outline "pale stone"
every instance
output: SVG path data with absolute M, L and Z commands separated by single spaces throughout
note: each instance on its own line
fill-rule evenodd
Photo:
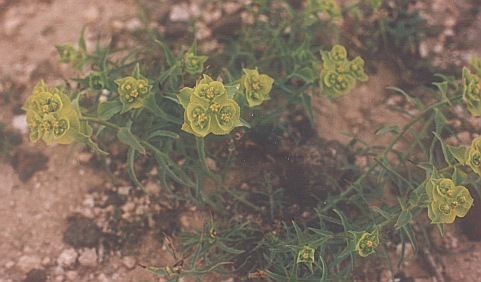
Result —
M 22 270 L 26 272 L 32 269 L 39 268 L 43 267 L 42 266 L 42 262 L 40 257 L 33 255 L 24 255 L 20 257 L 18 262 L 17 264 Z
M 122 260 L 123 265 L 128 269 L 133 269 L 135 267 L 136 263 L 136 262 L 135 258 L 134 258 L 130 256 L 125 256 L 127 257 L 123 257 Z
M 86 249 L 79 257 L 79 263 L 83 266 L 91 267 L 97 265 L 97 255 L 96 250 L 92 248 L 93 249 Z
M 68 267 L 72 266 L 76 262 L 78 255 L 78 254 L 75 249 L 71 248 L 72 249 L 67 249 L 62 252 L 57 259 L 57 264 L 60 266 L 64 267 Z

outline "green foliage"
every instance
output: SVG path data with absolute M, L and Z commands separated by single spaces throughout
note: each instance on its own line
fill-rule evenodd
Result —
M 187 255 L 173 265 L 148 268 L 153 272 L 175 281 L 185 276 L 195 276 L 199 282 L 209 272 L 234 273 L 242 277 L 269 279 L 273 281 L 353 281 L 352 270 L 370 256 L 386 257 L 387 241 L 396 235 L 403 249 L 409 242 L 417 252 L 417 235 L 412 226 L 422 223 L 418 216 L 424 212 L 440 228 L 467 214 L 473 203 L 470 190 L 476 180 L 464 166 L 469 166 L 477 175 L 481 175 L 481 137 L 474 139 L 470 148 L 450 146 L 444 143 L 444 136 L 454 133 L 446 119 L 451 107 L 464 103 L 473 116 L 479 114 L 481 59 L 471 59 L 472 72 L 467 68 L 463 68 L 461 87 L 454 77 L 440 76 L 444 81 L 434 83 L 430 100 L 422 99 L 396 87 L 387 88 L 401 94 L 417 109 L 414 114 L 403 109 L 396 109 L 411 119 L 403 126 L 388 124 L 372 132 L 391 136 L 390 141 L 382 146 L 373 146 L 358 136 L 352 136 L 358 157 L 367 161 L 361 166 L 351 162 L 338 170 L 350 176 L 339 180 L 330 172 L 318 172 L 335 188 L 319 191 L 297 186 L 294 193 L 269 170 L 261 180 L 254 177 L 255 187 L 239 189 L 229 182 L 231 168 L 241 168 L 248 163 L 248 157 L 239 157 L 240 150 L 247 150 L 246 155 L 258 155 L 252 148 L 266 149 L 253 136 L 255 131 L 290 144 L 299 144 L 305 141 L 287 129 L 286 119 L 302 108 L 312 125 L 314 120 L 312 105 L 315 95 L 327 96 L 334 104 L 336 97 L 350 93 L 362 82 L 367 81 L 370 62 L 357 55 L 350 61 L 338 23 L 342 15 L 358 15 L 365 7 L 382 19 L 382 1 L 372 0 L 353 1 L 348 8 L 330 0 L 309 0 L 305 6 L 295 6 L 289 1 L 269 0 L 244 4 L 254 23 L 242 26 L 238 36 L 224 40 L 222 50 L 204 56 L 198 55 L 196 37 L 191 33 L 192 45 L 167 41 L 159 30 L 146 28 L 136 35 L 135 47 L 97 46 L 96 51 L 88 52 L 82 33 L 76 50 L 70 45 L 57 46 L 61 62 L 70 64 L 78 70 L 75 89 L 70 84 L 50 87 L 40 80 L 22 108 L 26 111 L 31 141 L 87 144 L 100 154 L 107 154 L 115 141 L 127 145 L 127 167 L 133 183 L 142 189 L 144 180 L 136 171 L 138 162 L 149 159 L 159 171 L 159 181 L 164 189 L 157 197 L 176 200 L 186 208 L 193 206 L 212 216 L 199 230 L 178 233 L 179 243 Z M 413 43 L 419 19 L 411 12 L 404 21 L 406 29 L 386 19 L 385 33 L 397 47 L 403 48 Z M 282 156 L 270 156 L 273 160 L 269 166 L 279 163 L 288 166 Z M 347 44 L 350 55 L 361 51 L 352 44 Z M 385 192 L 389 191 L 398 201 L 386 201 Z M 265 137 L 270 150 L 278 143 Z M 402 251 L 398 266 L 406 259 Z

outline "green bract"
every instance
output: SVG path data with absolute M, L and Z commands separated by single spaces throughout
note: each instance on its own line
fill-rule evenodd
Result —
M 430 204 L 428 206 L 428 215 L 432 222 L 433 223 L 452 223 L 457 215 L 459 217 L 464 217 L 472 205 L 473 203 L 473 199 L 470 194 L 468 189 L 463 186 L 456 186 L 452 180 L 446 178 L 436 179 L 430 178 L 425 188 L 430 200 Z
M 474 172 L 478 174 L 479 175 L 481 175 L 481 137 L 478 137 L 473 140 L 470 148 L 468 152 L 468 156 L 466 160 L 466 164 L 472 168 Z
M 335 3 L 335 0 L 310 0 L 309 3 L 309 8 L 314 12 L 324 12 L 331 16 L 332 17 L 337 17 L 341 16 L 341 10 L 339 6 Z
M 59 61 L 65 63 L 70 63 L 74 61 L 78 56 L 78 54 L 74 47 L 69 44 L 64 44 L 66 45 L 55 46 L 60 56 Z
M 328 97 L 334 97 L 349 93 L 355 86 L 357 80 L 362 81 L 367 81 L 368 77 L 364 72 L 364 60 L 358 56 L 351 61 L 347 60 L 347 53 L 345 48 L 340 45 L 336 45 L 329 51 L 321 51 L 321 55 L 323 62 L 323 68 L 320 73 L 320 86 L 322 94 Z
M 257 69 L 252 70 L 248 69 L 243 69 L 244 73 L 241 79 L 242 82 L 241 87 L 243 88 L 249 107 L 253 107 L 262 104 L 263 101 L 270 100 L 269 92 L 271 91 L 274 80 L 267 75 L 263 74 L 259 74 Z
M 137 64 L 133 72 L 132 76 L 125 77 L 114 81 L 118 86 L 119 99 L 122 104 L 122 114 L 132 109 L 143 107 L 144 99 L 151 94 L 152 85 L 148 85 L 148 79 L 139 74 L 139 65 Z
M 199 137 L 203 137 L 210 133 L 218 135 L 224 135 L 230 133 L 234 127 L 242 125 L 240 121 L 240 106 L 232 99 L 228 98 L 226 90 L 222 82 L 214 81 L 208 76 L 204 74 L 204 78 L 198 82 L 194 88 L 185 87 L 179 91 L 178 97 L 181 104 L 185 108 L 184 117 L 184 123 L 181 128 L 187 132 Z
M 315 250 L 312 248 L 308 246 L 304 246 L 298 253 L 297 258 L 297 263 L 312 263 L 314 262 L 314 258 Z
M 463 94 L 463 99 L 465 102 L 468 110 L 475 116 L 481 116 L 481 79 L 478 75 L 470 73 L 470 70 L 464 67 L 462 72 Z
M 192 53 L 186 53 L 184 57 L 184 66 L 186 71 L 191 74 L 199 74 L 203 72 L 205 61 L 209 58 L 206 56 L 197 56 Z
M 68 144 L 74 142 L 78 136 L 88 136 L 87 131 L 82 129 L 77 112 L 73 111 L 71 99 L 57 87 L 48 88 L 42 80 L 35 87 L 33 93 L 22 108 L 27 112 L 27 123 L 30 130 L 30 141 L 35 142 L 41 139 L 48 144 L 54 140 L 58 143 L 63 144 Z
M 369 233 L 364 231 L 362 232 L 358 232 L 350 231 L 350 233 L 354 235 L 355 246 L 355 250 L 358 251 L 358 252 L 361 257 L 365 257 L 375 252 L 375 249 L 379 243 L 378 229 L 377 231 L 377 229 Z

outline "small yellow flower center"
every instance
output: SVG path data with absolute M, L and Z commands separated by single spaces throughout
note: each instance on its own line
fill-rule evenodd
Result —
M 303 253 L 302 256 L 304 259 L 308 259 L 309 258 L 309 254 L 307 253 Z
M 255 90 L 259 90 L 260 88 L 259 83 L 256 82 L 252 84 L 252 88 Z
M 339 75 L 336 80 L 338 81 L 336 82 L 342 82 L 344 79 L 345 78 L 341 75 Z
M 358 70 L 358 66 L 355 64 L 354 63 L 351 67 L 352 70 L 354 71 Z
M 62 55 L 68 55 L 69 51 L 68 53 L 68 50 L 64 49 L 62 53 L 64 54 Z
M 197 60 L 193 59 L 191 61 L 192 66 L 193 65 L 197 64 Z
M 215 94 L 214 92 L 214 88 L 212 87 L 211 87 L 205 92 L 207 92 L 206 95 L 207 98 L 210 99 L 214 98 Z
M 458 200 L 462 203 L 460 204 L 464 204 L 466 201 L 466 197 L 464 196 L 459 197 Z
M 131 90 L 132 88 L 130 84 L 127 84 L 125 87 L 126 90 Z
M 219 111 L 220 107 L 221 106 L 217 103 L 213 103 L 213 104 L 209 106 L 211 107 L 209 107 L 212 112 L 215 113 Z
M 366 242 L 367 247 L 372 247 L 373 246 L 373 242 L 369 240 Z
M 137 90 L 133 90 L 132 92 L 131 90 L 130 96 L 134 97 L 138 97 L 139 95 Z
M 42 111 L 45 113 L 49 112 L 49 105 L 46 105 L 42 106 Z
M 53 123 L 53 127 L 56 128 L 60 127 L 59 126 L 59 122 L 58 121 L 54 121 Z
M 338 67 L 337 70 L 338 73 L 342 73 L 346 70 L 342 67 Z
M 231 117 L 232 116 L 228 113 L 223 113 L 221 116 L 221 120 L 225 122 L 226 122 L 230 121 Z
M 444 204 L 440 207 L 443 212 L 448 212 L 450 209 L 449 205 L 445 204 Z
M 207 119 L 207 115 L 206 117 L 205 113 L 201 113 L 201 114 L 197 116 L 197 121 L 199 124 L 205 122 Z
M 453 201 L 451 204 L 452 207 L 455 208 L 459 207 L 459 203 L 457 201 Z
M 51 126 L 49 122 L 44 122 L 43 124 L 44 130 L 48 131 L 49 129 L 50 131 Z
M 450 197 L 452 197 L 454 194 L 454 190 L 450 189 L 446 191 L 448 192 L 446 194 Z
M 141 82 L 138 86 L 138 88 L 144 88 L 144 86 Z

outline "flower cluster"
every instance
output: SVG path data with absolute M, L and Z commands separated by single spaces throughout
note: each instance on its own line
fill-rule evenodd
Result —
M 446 178 L 434 179 L 432 178 L 428 180 L 425 188 L 431 203 L 428 206 L 428 215 L 432 222 L 433 223 L 452 223 L 455 219 L 456 216 L 461 217 L 465 216 L 473 203 L 473 199 L 470 194 L 468 189 L 463 186 L 456 186 L 452 180 Z
M 199 74 L 203 72 L 204 68 L 204 65 L 205 61 L 209 58 L 206 56 L 198 56 L 194 55 L 194 53 L 189 52 L 184 55 L 184 66 L 186 71 L 191 74 Z
M 479 175 L 481 175 L 481 137 L 476 137 L 472 142 L 471 146 L 468 150 L 467 148 L 467 153 L 466 164 L 471 167 L 473 171 Z
M 312 248 L 308 246 L 304 246 L 298 253 L 297 259 L 297 263 L 313 263 L 314 261 L 315 250 Z
M 270 100 L 269 94 L 272 88 L 273 83 L 274 79 L 264 74 L 259 74 L 258 69 L 243 69 L 245 74 L 241 78 L 241 88 L 244 92 L 246 99 L 248 103 L 249 107 L 257 106 L 263 103 L 263 101 Z
M 73 46 L 69 44 L 67 44 L 63 45 L 55 46 L 60 56 L 59 61 L 63 63 L 71 63 L 75 61 L 79 55 L 78 53 Z
M 27 100 L 23 108 L 27 113 L 26 117 L 28 126 L 30 130 L 30 141 L 35 142 L 41 139 L 48 144 L 54 140 L 58 143 L 63 144 L 69 144 L 76 140 L 77 135 L 82 132 L 80 123 L 77 112 L 73 111 L 70 98 L 65 94 L 58 87 L 48 88 L 44 82 L 40 81 L 35 87 L 32 94 Z
M 334 97 L 349 93 L 355 86 L 357 80 L 362 81 L 367 81 L 368 77 L 364 72 L 364 60 L 358 56 L 351 61 L 347 60 L 347 53 L 345 48 L 340 45 L 336 45 L 329 51 L 321 51 L 321 54 L 323 62 L 323 68 L 320 74 L 320 81 L 321 93 L 329 97 Z
M 137 64 L 131 76 L 125 77 L 114 81 L 118 86 L 119 99 L 122 104 L 122 114 L 132 109 L 139 108 L 143 106 L 145 98 L 152 94 L 151 93 L 152 85 L 149 86 L 148 79 L 141 75 L 140 76 L 139 65 Z
M 198 82 L 194 88 L 185 87 L 179 91 L 178 97 L 181 104 L 184 108 L 184 123 L 181 129 L 198 137 L 203 137 L 211 133 L 218 135 L 224 135 L 230 133 L 234 127 L 241 126 L 240 115 L 240 107 L 232 98 L 227 95 L 227 91 L 223 84 L 219 81 L 215 81 L 210 77 L 206 75 Z
M 465 101 L 467 109 L 475 116 L 481 116 L 481 76 L 480 78 L 481 73 L 477 72 L 472 74 L 468 68 L 464 67 L 462 71 L 463 96 L 463 101 Z M 475 70 L 479 70 L 476 67 Z
M 324 12 L 328 14 L 329 16 L 333 17 L 337 17 L 341 16 L 341 11 L 340 7 L 336 4 L 335 0 L 310 0 L 309 3 L 309 8 L 314 12 Z
M 358 252 L 361 257 L 365 257 L 375 252 L 375 249 L 379 243 L 379 238 L 378 231 L 377 229 L 369 233 L 365 231 L 361 232 L 357 232 L 351 231 L 349 232 L 354 235 L 355 249 Z

